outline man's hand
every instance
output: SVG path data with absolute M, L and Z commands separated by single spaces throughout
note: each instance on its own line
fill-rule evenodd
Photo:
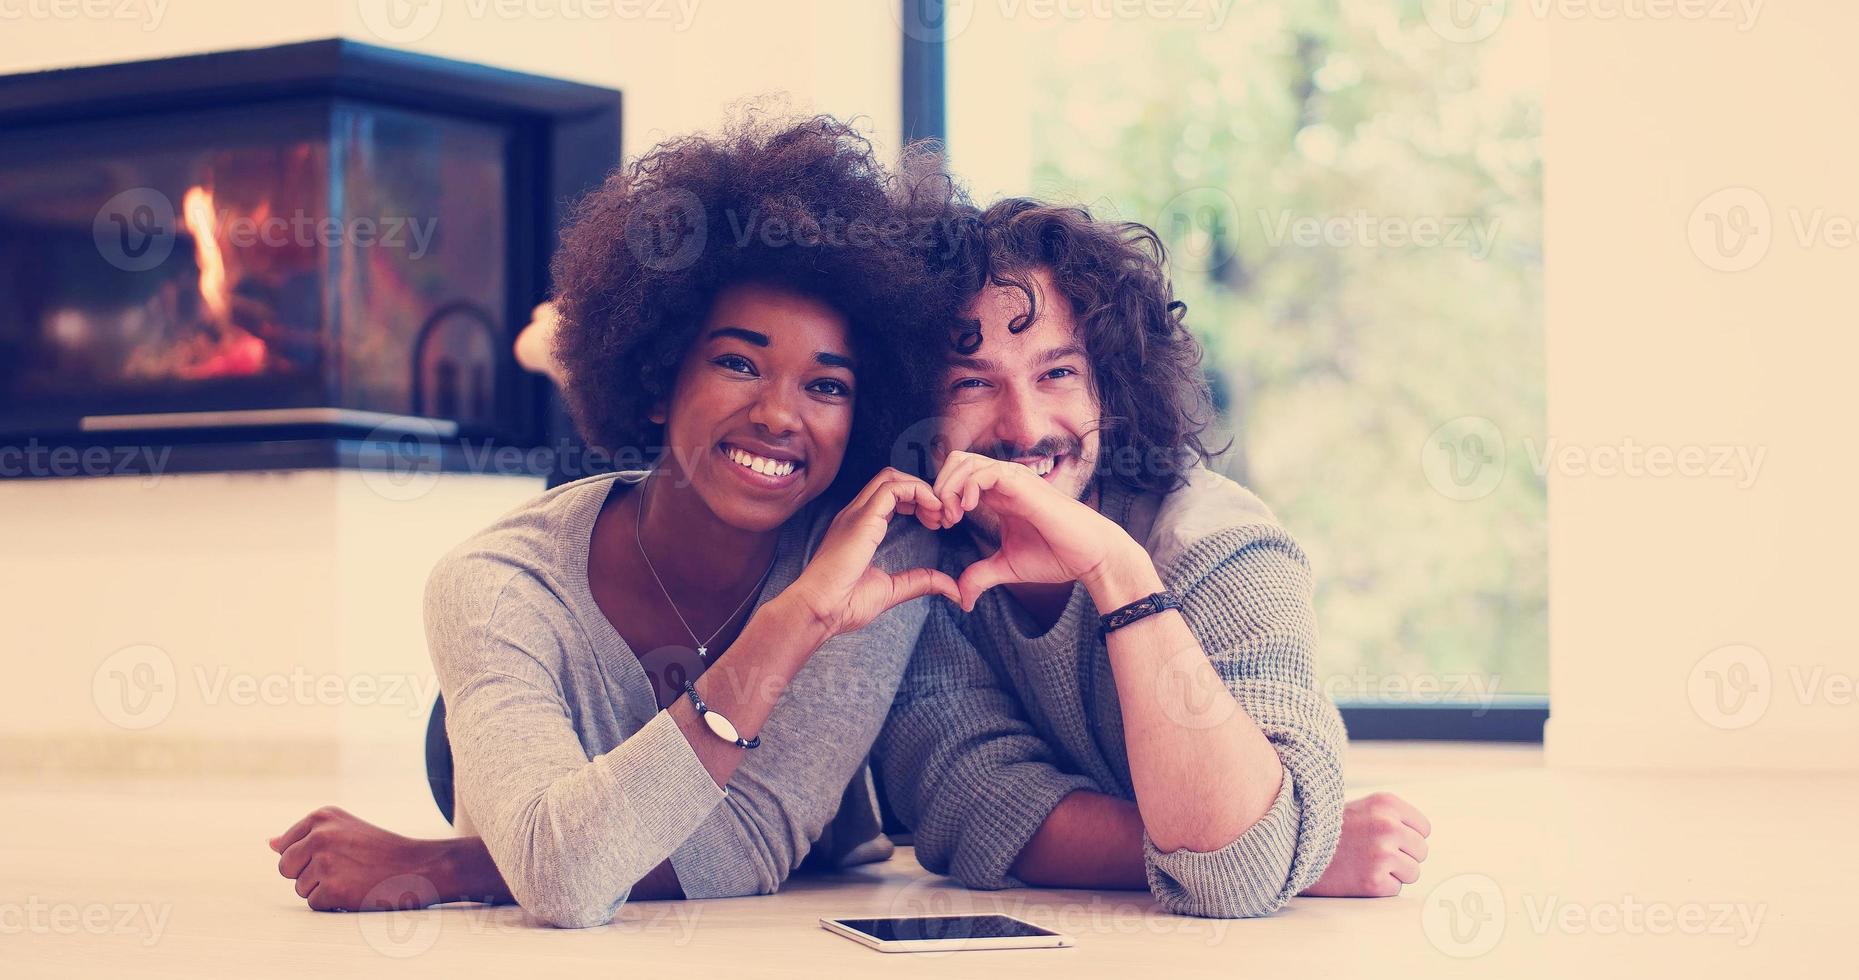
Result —
M 1417 808 L 1391 793 L 1377 793 L 1346 803 L 1341 836 L 1334 858 L 1319 880 L 1301 894 L 1316 897 L 1388 897 L 1398 895 L 1403 885 L 1416 882 L 1428 851 L 1427 839 L 1431 830 L 1430 822 Z
M 932 489 L 941 503 L 945 525 L 952 525 L 985 500 L 999 522 L 999 550 L 967 567 L 957 581 L 962 608 L 971 611 L 982 593 L 1000 584 L 1083 582 L 1089 588 L 1125 560 L 1151 568 L 1146 553 L 1122 528 L 1091 507 L 1060 492 L 1024 465 L 958 450 L 948 455 Z

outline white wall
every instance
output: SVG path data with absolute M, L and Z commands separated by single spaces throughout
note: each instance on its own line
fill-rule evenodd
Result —
M 1853 436 L 1859 248 L 1852 247 L 1850 220 L 1859 215 L 1859 134 L 1846 117 L 1859 86 L 1859 5 L 1811 0 L 1770 0 L 1746 32 L 1723 22 L 1553 19 L 1546 131 L 1549 434 L 1590 454 L 1625 443 L 1767 452 L 1753 482 L 1735 477 L 1606 477 L 1550 470 L 1552 719 L 1548 745 L 1553 764 L 1850 767 L 1859 764 L 1859 711 L 1851 687 L 1859 668 L 1859 620 L 1852 615 L 1859 514 L 1851 502 L 1859 474 Z M 1772 241 L 1767 257 L 1745 271 L 1727 271 L 1756 257 L 1762 239 L 1717 241 L 1711 236 L 1738 203 Z M 1816 209 L 1847 220 L 1845 244 L 1798 240 L 1792 216 L 1810 221 Z M 1753 684 L 1745 701 L 1715 686 L 1736 675 Z M 1711 197 L 1730 186 L 1750 188 L 1756 196 Z
M 436 474 L 396 488 L 385 474 L 344 470 L 0 481 L 0 595 L 6 598 L 0 658 L 8 673 L 0 724 L 0 771 L 310 772 L 420 771 L 420 736 L 436 690 L 420 617 L 423 585 L 434 560 L 470 534 L 541 490 L 539 478 Z

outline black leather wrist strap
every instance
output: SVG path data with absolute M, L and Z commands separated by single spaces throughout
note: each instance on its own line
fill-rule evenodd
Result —
M 1173 591 L 1163 590 L 1114 610 L 1100 617 L 1100 632 L 1106 635 L 1140 620 L 1171 609 L 1178 610 L 1182 607 L 1179 598 Z

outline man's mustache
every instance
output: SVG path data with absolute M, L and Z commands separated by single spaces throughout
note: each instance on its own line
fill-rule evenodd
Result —
M 1069 455 L 1078 455 L 1082 448 L 1081 442 L 1073 439 L 1054 436 L 1045 438 L 1026 448 L 1010 443 L 998 443 L 969 450 L 977 454 L 1004 461 L 1011 461 L 1024 458 Z

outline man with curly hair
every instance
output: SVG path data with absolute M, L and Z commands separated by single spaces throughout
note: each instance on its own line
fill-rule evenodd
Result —
M 955 342 L 937 386 L 938 422 L 926 454 L 946 526 L 968 531 L 943 534 L 941 568 L 957 578 L 961 601 L 936 603 L 876 749 L 887 792 L 899 816 L 914 828 L 918 861 L 975 888 L 1036 887 L 1148 888 L 1167 911 L 1220 918 L 1269 914 L 1297 894 L 1385 896 L 1416 880 L 1430 827 L 1417 809 L 1383 793 L 1344 806 L 1341 753 L 1346 738 L 1339 714 L 1317 684 L 1310 570 L 1302 550 L 1253 494 L 1211 471 L 1201 435 L 1212 413 L 1200 353 L 1163 271 L 1163 248 L 1149 228 L 1094 220 L 1088 211 L 1011 198 L 981 212 L 957 202 L 939 243 Z

